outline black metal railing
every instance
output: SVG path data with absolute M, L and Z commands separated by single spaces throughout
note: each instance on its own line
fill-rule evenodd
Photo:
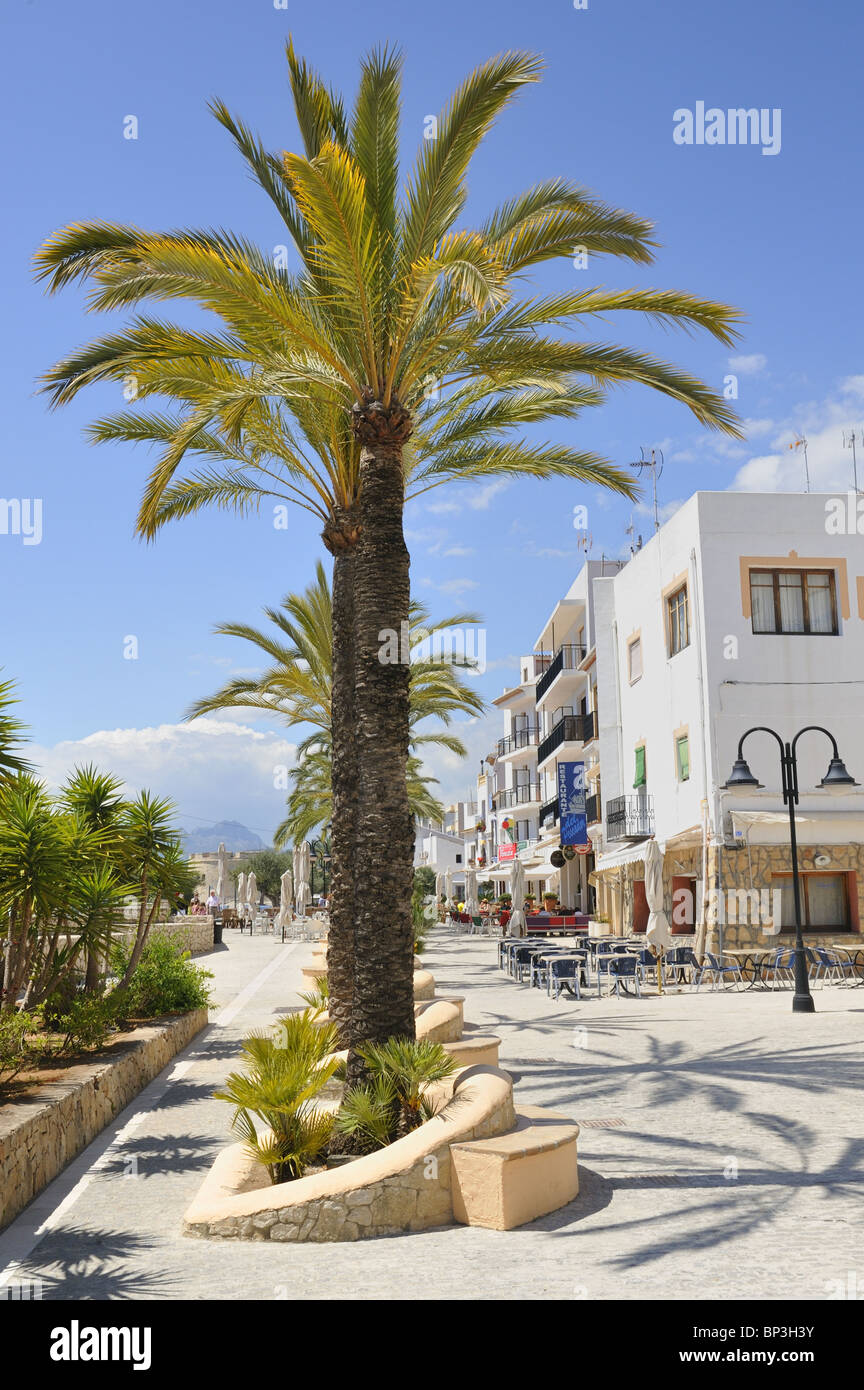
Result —
M 588 824 L 598 823 L 602 817 L 602 810 L 600 793 L 590 796 L 586 800 L 586 819 Z
M 641 796 L 626 795 L 614 798 L 607 803 L 606 814 L 606 837 L 608 841 L 619 840 L 635 840 L 647 838 L 654 833 L 654 821 L 653 798 L 647 795 Z
M 538 782 L 532 782 L 501 790 L 493 797 L 495 810 L 505 809 L 523 804 L 539 801 L 540 795 L 540 787 Z
M 513 734 L 497 741 L 497 756 L 500 757 L 525 747 L 536 745 L 541 737 L 539 724 L 515 730 Z
M 577 644 L 563 644 L 557 651 L 548 668 L 537 681 L 535 692 L 535 698 L 539 701 L 559 674 L 566 669 L 575 669 L 584 659 L 586 655 L 586 646 Z
M 596 715 L 592 712 L 582 715 L 570 715 L 562 718 L 538 746 L 538 763 L 543 761 L 565 742 L 587 742 L 596 736 Z
M 549 828 L 558 822 L 559 816 L 559 805 L 557 797 L 541 805 L 539 817 L 541 827 L 545 828 Z

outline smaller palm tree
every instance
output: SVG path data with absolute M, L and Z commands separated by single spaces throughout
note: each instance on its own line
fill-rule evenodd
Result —
M 436 1114 L 440 1104 L 428 1091 L 431 1086 L 448 1078 L 458 1069 L 458 1064 L 440 1043 L 427 1039 L 416 1040 L 393 1036 L 382 1044 L 369 1043 L 357 1049 L 369 1077 L 368 1083 L 350 1088 L 346 1093 L 336 1121 L 337 1131 L 359 1141 L 363 1148 L 379 1148 L 412 1131 Z
M 278 1033 L 254 1033 L 243 1042 L 242 1055 L 247 1070 L 230 1074 L 223 1089 L 215 1093 L 216 1098 L 234 1105 L 233 1127 L 242 1136 L 247 1152 L 266 1168 L 272 1184 L 298 1179 L 326 1146 L 333 1128 L 333 1115 L 315 1103 L 341 1064 L 338 1058 L 327 1056 L 335 1044 L 335 1028 L 318 1025 L 311 1010 L 282 1019 Z

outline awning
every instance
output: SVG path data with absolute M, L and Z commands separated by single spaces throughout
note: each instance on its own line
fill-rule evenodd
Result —
M 595 873 L 602 874 L 605 870 L 617 868 L 632 862 L 644 862 L 647 842 L 628 844 L 619 849 L 595 858 Z

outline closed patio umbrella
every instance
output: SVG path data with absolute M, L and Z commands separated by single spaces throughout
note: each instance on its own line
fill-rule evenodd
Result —
M 224 843 L 220 843 L 218 848 L 217 865 L 217 879 L 215 892 L 220 906 L 222 906 L 227 876 L 226 871 L 226 856 Z
M 453 902 L 453 871 L 451 867 L 447 867 L 445 874 L 445 884 L 446 906 L 448 914 L 452 916 Z
M 246 899 L 252 915 L 254 916 L 258 905 L 258 898 L 259 896 L 256 876 L 254 871 L 249 873 L 246 883 Z
M 311 899 L 311 892 L 308 881 L 311 867 L 311 858 L 309 844 L 305 841 L 296 847 L 294 886 L 295 904 L 298 915 L 306 917 Z
M 286 869 L 281 876 L 280 883 L 280 909 L 274 925 L 278 928 L 283 928 L 290 925 L 292 915 L 291 911 L 292 891 L 292 874 L 290 869 Z
M 671 942 L 671 931 L 664 909 L 663 883 L 662 879 L 663 859 L 657 840 L 651 839 L 647 844 L 645 855 L 645 894 L 649 912 L 649 917 L 645 936 L 651 950 L 659 957 L 657 972 L 658 978 L 658 989 L 662 993 L 662 954 Z
M 469 916 L 474 917 L 479 914 L 479 903 L 477 891 L 476 869 L 470 867 L 466 870 L 465 889 L 465 911 Z
M 245 872 L 240 872 L 237 878 L 236 897 L 237 906 L 242 914 L 245 904 L 246 878 Z
M 513 862 L 511 874 L 510 889 L 512 900 L 512 914 L 508 922 L 506 930 L 508 935 L 519 937 L 527 936 L 527 929 L 524 910 L 525 879 L 524 866 L 521 860 L 517 857 Z

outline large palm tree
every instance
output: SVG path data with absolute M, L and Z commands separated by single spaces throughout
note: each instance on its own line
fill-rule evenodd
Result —
M 353 113 L 288 48 L 289 66 L 304 152 L 274 156 L 220 104 L 215 108 L 282 217 L 299 259 L 299 272 L 278 268 L 247 241 L 197 229 L 160 235 L 100 222 L 71 226 L 50 239 L 38 254 L 38 269 L 54 289 L 78 277 L 93 282 L 91 308 L 118 309 L 151 300 L 183 299 L 212 312 L 220 322 L 213 333 L 181 328 L 147 316 L 65 358 L 46 377 L 57 404 L 93 381 L 133 377 L 139 397 L 166 396 L 180 409 L 169 415 L 122 415 L 96 425 L 95 437 L 158 440 L 164 449 L 145 490 L 138 525 L 150 537 L 167 520 L 213 502 L 245 509 L 267 495 L 289 496 L 322 518 L 324 540 L 335 556 L 351 555 L 350 565 L 334 567 L 334 663 L 353 667 L 353 679 L 334 683 L 334 858 L 342 795 L 353 795 L 356 956 L 354 1027 L 356 1040 L 412 1034 L 411 829 L 405 774 L 409 743 L 409 668 L 380 660 L 380 632 L 399 631 L 409 612 L 409 559 L 401 524 L 406 487 L 419 491 L 452 478 L 560 474 L 630 492 L 628 479 L 608 461 L 563 444 L 526 442 L 520 427 L 557 417 L 572 418 L 619 382 L 641 382 L 685 404 L 704 425 L 736 434 L 735 418 L 727 403 L 687 372 L 646 353 L 572 334 L 584 320 L 621 310 L 708 332 L 725 345 L 734 340 L 735 310 L 688 294 L 647 289 L 526 294 L 521 284 L 532 267 L 582 246 L 595 257 L 611 254 L 646 264 L 653 254 L 649 222 L 605 206 L 565 179 L 548 180 L 507 201 L 477 228 L 462 227 L 470 160 L 498 115 L 541 71 L 536 56 L 508 52 L 479 66 L 455 93 L 399 189 L 400 59 L 385 49 L 364 60 Z M 209 464 L 183 475 L 184 461 L 198 456 Z
M 280 608 L 263 610 L 271 625 L 266 631 L 244 623 L 221 623 L 214 631 L 249 641 L 270 663 L 257 675 L 230 679 L 216 692 L 195 702 L 187 713 L 187 719 L 227 709 L 256 709 L 278 717 L 290 727 L 309 725 L 313 731 L 298 746 L 298 763 L 289 800 L 289 814 L 277 830 L 274 843 L 303 838 L 332 819 L 332 593 L 324 566 L 317 562 L 315 579 L 302 594 L 287 594 Z M 441 638 L 446 634 L 480 621 L 474 613 L 461 613 L 433 621 L 424 605 L 413 599 L 409 611 L 408 646 L 412 654 L 409 697 L 412 753 L 421 752 L 424 746 L 440 745 L 458 757 L 467 755 L 463 743 L 448 730 L 454 714 L 480 714 L 484 706 L 481 697 L 459 675 L 460 669 L 471 669 L 474 663 Z M 439 819 L 442 811 L 423 774 L 420 758 L 409 759 L 408 794 L 411 817 Z M 429 728 L 429 720 L 445 727 Z

